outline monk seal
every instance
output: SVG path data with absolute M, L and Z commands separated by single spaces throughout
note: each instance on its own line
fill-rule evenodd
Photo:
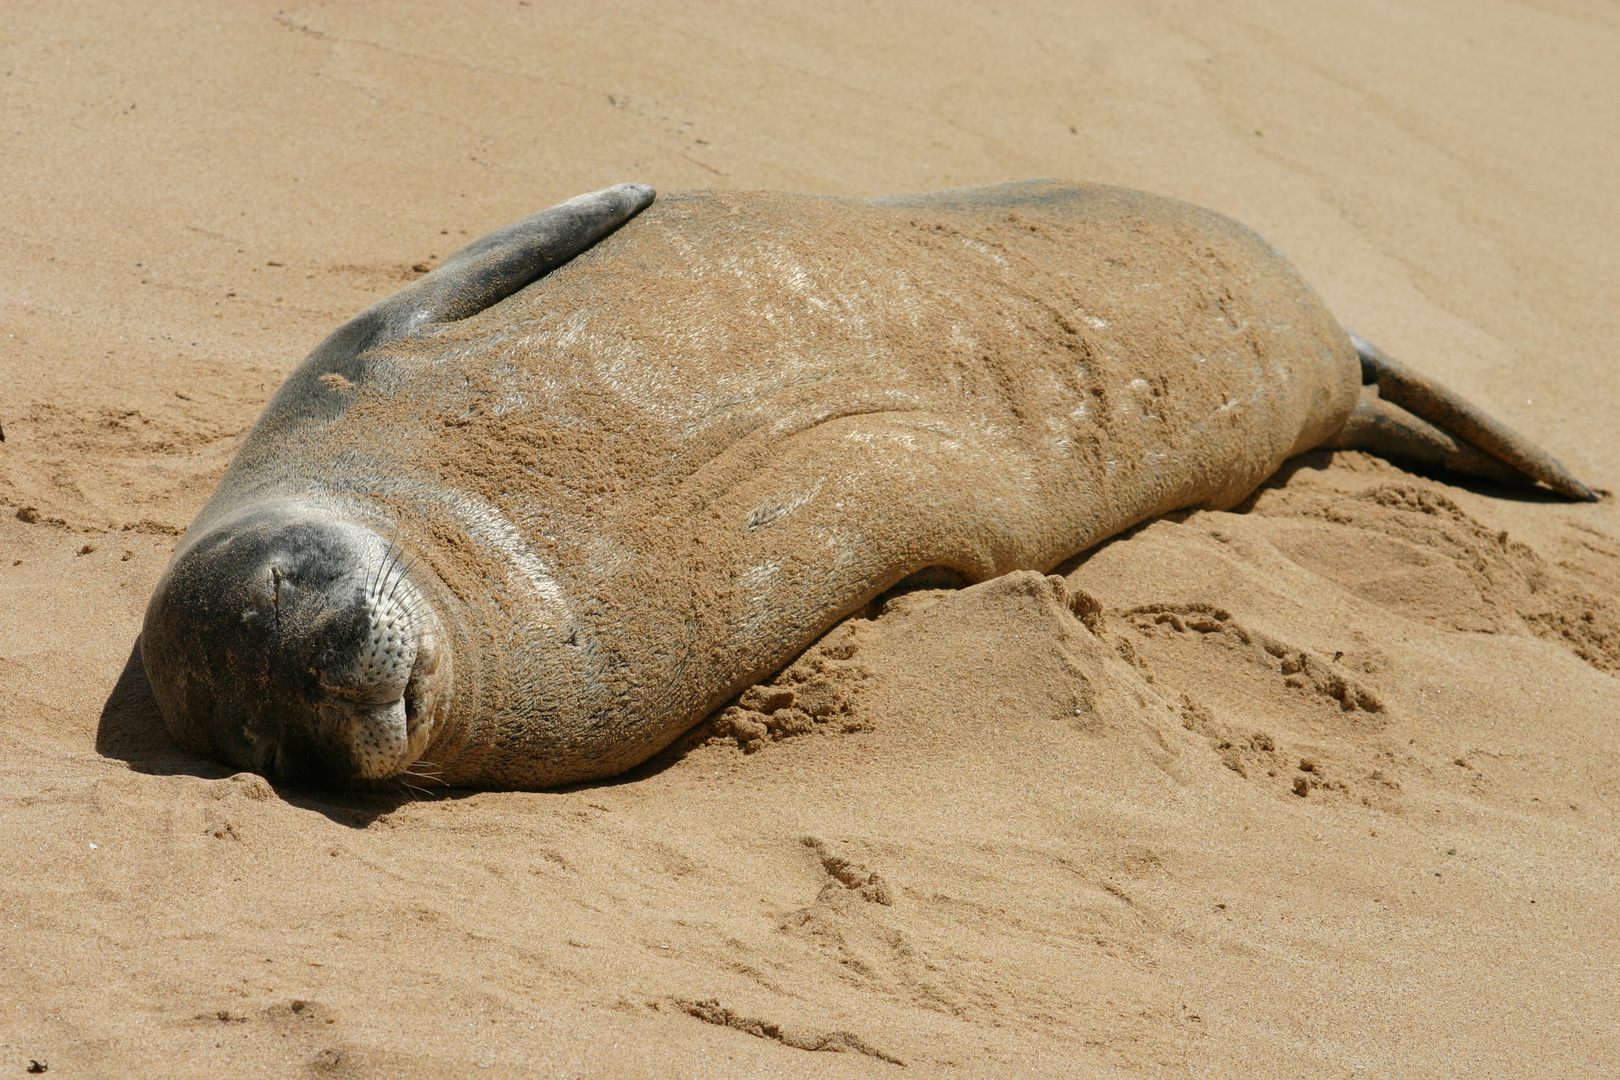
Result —
M 1145 519 L 1177 509 L 1234 507 L 1292 455 L 1321 445 L 1362 446 L 1494 476 L 1539 479 L 1574 499 L 1595 497 L 1544 452 L 1346 332 L 1278 251 L 1246 227 L 1208 210 L 1123 188 L 1041 181 L 867 201 L 774 193 L 694 192 L 661 199 L 633 183 L 580 197 L 489 235 L 331 334 L 277 391 L 173 556 L 150 601 L 141 637 L 144 666 L 170 731 L 185 744 L 281 782 L 360 786 L 430 779 L 447 785 L 531 789 L 612 775 L 645 760 L 743 688 L 781 668 L 834 623 L 914 572 L 943 567 L 969 582 L 1054 564 Z

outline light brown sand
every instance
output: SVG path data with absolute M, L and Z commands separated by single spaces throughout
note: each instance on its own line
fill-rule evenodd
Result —
M 1345 323 L 1543 443 L 1589 483 L 1620 488 L 1613 342 L 1620 339 L 1620 223 L 1612 204 L 1620 157 L 1620 16 L 1608 4 L 909 7 L 554 7 L 11 5 L 0 11 L 0 504 L 0 1070 L 47 1062 L 51 1075 L 664 1076 L 841 1075 L 1594 1076 L 1620 1068 L 1620 850 L 1620 517 L 1615 510 L 1450 486 L 1354 453 L 1305 458 L 1244 512 L 1159 521 L 1090 555 L 1061 583 L 1026 573 L 956 593 L 918 593 L 836 631 L 805 658 L 853 689 L 850 731 L 700 746 L 658 771 L 579 791 L 388 801 L 320 798 L 209 770 L 151 771 L 168 753 L 120 676 L 156 574 L 271 389 L 326 331 L 471 236 L 561 198 L 626 178 L 679 187 L 756 187 L 864 195 L 1048 175 L 1142 187 L 1231 213 L 1284 249 Z

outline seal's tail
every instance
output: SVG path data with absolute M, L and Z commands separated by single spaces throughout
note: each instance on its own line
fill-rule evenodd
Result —
M 1506 482 L 1541 481 L 1553 490 L 1579 501 L 1597 501 L 1599 496 L 1548 453 L 1443 386 L 1413 372 L 1382 353 L 1370 343 L 1352 333 L 1351 338 L 1361 360 L 1364 387 L 1359 405 L 1337 434 L 1323 444 L 1326 448 L 1365 449 L 1383 456 L 1413 459 L 1452 470 Z

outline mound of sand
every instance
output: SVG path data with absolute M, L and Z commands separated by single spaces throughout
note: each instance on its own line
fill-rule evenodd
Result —
M 1620 17 L 1599 4 L 1018 8 L 565 7 L 514 3 L 483 7 L 14 6 L 0 21 L 6 152 L 0 158 L 0 231 L 10 266 L 0 293 L 0 914 L 0 1064 L 58 1075 L 610 1076 L 1603 1075 L 1620 1063 L 1620 825 L 1620 519 L 1615 510 L 1415 475 L 1360 453 L 1306 455 L 1235 512 L 1172 514 L 1041 574 L 887 596 L 652 764 L 615 782 L 547 793 L 332 796 L 286 789 L 182 755 L 166 739 L 130 659 L 145 600 L 174 544 L 277 382 L 326 331 L 484 229 L 615 180 L 869 195 L 1052 174 L 1144 188 L 1212 207 L 1252 225 L 1284 249 L 1347 324 L 1501 416 L 1601 488 L 1615 487 L 1620 224 L 1610 204 L 1620 153 Z

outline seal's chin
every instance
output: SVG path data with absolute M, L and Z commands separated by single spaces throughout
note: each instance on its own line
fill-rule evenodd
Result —
M 423 760 L 447 713 L 453 683 L 447 636 L 431 598 L 419 585 L 404 553 L 369 527 L 278 503 L 220 526 L 183 547 L 154 594 L 142 635 L 142 659 L 169 728 L 181 741 L 281 782 L 333 786 L 434 780 L 437 767 Z

